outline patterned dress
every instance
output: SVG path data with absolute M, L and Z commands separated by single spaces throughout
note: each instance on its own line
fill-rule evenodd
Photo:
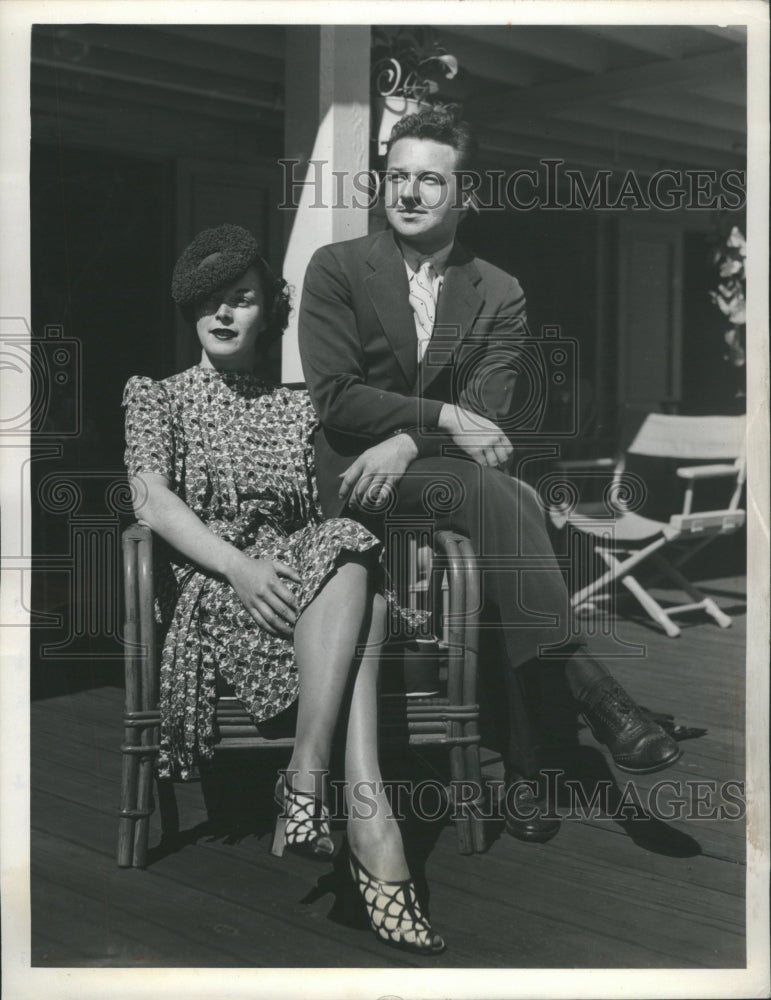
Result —
M 317 420 L 306 392 L 276 387 L 251 373 L 218 371 L 197 366 L 159 382 L 145 377 L 132 377 L 126 385 L 123 402 L 126 409 L 126 463 L 128 474 L 158 473 L 213 533 L 254 557 L 282 561 L 296 568 L 302 584 L 284 580 L 302 609 L 314 598 L 344 552 L 364 552 L 379 547 L 378 539 L 357 522 L 344 518 L 322 521 L 314 475 L 312 437 Z M 257 625 L 227 581 L 208 574 L 176 554 L 163 587 L 163 572 L 158 572 L 161 616 L 168 628 L 162 654 L 160 682 L 161 727 L 160 776 L 194 776 L 197 760 L 212 757 L 217 672 L 231 685 L 256 722 L 265 721 L 290 706 L 299 692 L 292 640 L 272 636 Z

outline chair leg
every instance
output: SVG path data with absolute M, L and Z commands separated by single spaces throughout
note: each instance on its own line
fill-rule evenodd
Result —
M 674 638 L 678 637 L 681 631 L 661 606 L 639 583 L 629 572 L 621 576 L 621 581 L 624 585 L 636 598 L 652 619 L 658 623 L 669 637 Z M 614 571 L 620 571 L 622 564 L 616 557 L 606 551 L 600 551 L 600 555 L 609 567 Z
M 466 855 L 474 853 L 474 848 L 471 823 L 471 815 L 467 804 L 460 805 L 457 798 L 457 787 L 463 787 L 465 777 L 463 759 L 463 746 L 454 746 L 450 751 L 450 766 L 452 795 L 453 799 L 452 804 L 459 853 Z
M 176 837 L 180 833 L 179 812 L 175 792 L 174 780 L 169 779 L 156 779 L 156 786 L 161 826 L 161 836 L 163 840 Z
M 478 702 L 479 617 L 482 603 L 480 575 L 476 555 L 468 539 L 462 538 L 459 543 L 459 548 L 465 562 L 464 639 L 464 675 L 463 700 L 466 704 Z M 477 792 L 475 799 L 469 806 L 472 842 L 474 851 L 480 853 L 485 852 L 486 844 L 484 814 L 485 796 L 482 777 L 479 742 L 472 742 L 464 748 L 465 778 Z M 479 718 L 477 713 L 475 717 L 467 721 L 463 728 L 464 735 L 475 740 L 479 739 Z
M 704 611 L 722 628 L 729 628 L 732 624 L 732 618 L 720 609 L 712 598 L 704 597 Z
M 132 867 L 138 804 L 137 800 L 139 777 L 139 759 L 136 753 L 131 751 L 138 745 L 138 735 L 136 729 L 126 728 L 122 753 L 121 799 L 118 829 L 117 863 L 121 867 Z
M 661 537 L 642 549 L 636 550 L 622 562 L 618 559 L 602 545 L 596 545 L 594 550 L 605 562 L 609 569 L 599 577 L 586 586 L 574 593 L 571 597 L 571 604 L 574 609 L 580 607 L 591 597 L 599 596 L 607 587 L 650 556 L 667 543 L 667 538 Z
M 621 581 L 634 596 L 648 613 L 664 630 L 667 635 L 672 638 L 680 637 L 681 631 L 658 603 L 639 583 L 632 575 L 625 575 Z
M 146 864 L 149 838 L 149 823 L 154 807 L 152 795 L 152 784 L 155 758 L 157 754 L 157 746 L 148 745 L 148 736 L 152 738 L 152 732 L 137 726 L 126 726 L 122 751 L 121 805 L 119 814 L 117 860 L 118 866 L 143 868 Z
M 469 804 L 469 814 L 473 852 L 482 853 L 486 850 L 486 842 L 484 816 L 484 796 L 479 745 L 474 744 L 465 748 L 465 758 L 466 780 L 479 790 L 477 798 Z
M 721 628 L 728 628 L 732 623 L 731 617 L 721 610 L 713 599 L 706 596 L 674 566 L 658 554 L 653 556 L 655 563 L 659 566 L 661 573 L 669 578 L 695 601 L 701 605 L 706 613 L 711 616 Z
M 152 789 L 155 753 L 150 752 L 142 755 L 139 761 L 138 791 L 137 798 L 137 817 L 134 834 L 133 857 L 133 866 L 139 868 L 146 867 L 149 839 L 149 822 L 154 808 L 152 794 Z

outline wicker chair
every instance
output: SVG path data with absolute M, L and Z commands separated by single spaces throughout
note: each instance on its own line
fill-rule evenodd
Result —
M 380 697 L 381 741 L 385 751 L 395 746 L 447 748 L 459 853 L 468 854 L 485 850 L 481 809 L 482 785 L 479 749 L 479 707 L 477 703 L 477 650 L 480 586 L 477 562 L 468 540 L 450 531 L 439 531 L 434 538 L 430 572 L 425 574 L 423 590 L 441 625 L 438 647 L 445 662 L 446 692 L 440 696 L 410 696 L 383 693 Z M 154 809 L 153 780 L 159 745 L 159 659 L 154 612 L 153 535 L 148 527 L 134 524 L 123 532 L 125 619 L 125 700 L 122 780 L 117 859 L 119 867 L 144 867 L 147 861 L 150 817 Z M 216 708 L 216 752 L 230 750 L 292 748 L 293 739 L 264 737 L 235 697 L 219 697 Z M 157 788 L 163 834 L 179 832 L 173 781 L 157 781 Z

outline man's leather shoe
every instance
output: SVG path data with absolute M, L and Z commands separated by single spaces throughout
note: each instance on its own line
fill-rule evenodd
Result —
M 522 778 L 507 779 L 505 797 L 505 829 L 510 835 L 527 842 L 544 843 L 556 835 L 560 829 L 561 821 L 549 808 L 546 798 L 538 795 Z
M 656 772 L 672 765 L 681 757 L 682 751 L 674 739 L 635 703 L 613 677 L 607 675 L 593 687 L 581 703 L 583 716 L 598 741 L 606 745 L 619 769 L 630 773 L 641 774 Z

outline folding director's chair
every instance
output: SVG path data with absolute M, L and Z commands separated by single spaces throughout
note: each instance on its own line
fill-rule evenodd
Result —
M 579 505 L 573 510 L 553 509 L 553 520 L 560 526 L 567 522 L 587 540 L 609 569 L 570 596 L 575 610 L 592 610 L 596 601 L 606 598 L 615 582 L 620 580 L 670 638 L 679 636 L 680 629 L 671 616 L 702 609 L 723 629 L 731 624 L 731 618 L 687 579 L 679 568 L 717 537 L 737 531 L 745 522 L 745 512 L 739 506 L 746 475 L 744 451 L 745 416 L 682 416 L 653 413 L 647 416 L 623 455 L 617 460 L 606 495 L 612 502 L 602 517 L 596 514 L 596 504 L 588 512 Z M 625 475 L 629 455 L 687 462 L 675 470 L 681 485 L 682 506 L 666 520 L 656 520 L 635 512 L 635 481 Z M 667 578 L 689 597 L 691 602 L 663 607 L 632 573 L 644 565 L 655 567 L 657 578 Z M 697 486 L 711 480 L 725 480 L 727 502 L 718 509 L 694 510 Z M 568 475 L 585 473 L 594 468 L 611 470 L 613 463 L 607 459 L 560 462 L 558 467 Z

